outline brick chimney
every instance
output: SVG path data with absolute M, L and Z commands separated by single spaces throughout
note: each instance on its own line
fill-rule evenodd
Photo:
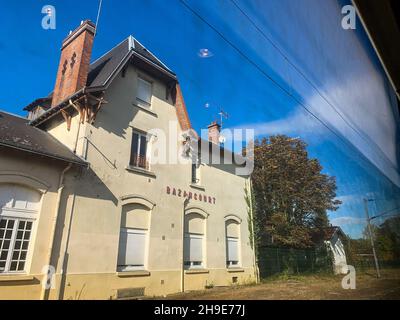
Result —
M 220 143 L 219 139 L 220 137 L 220 132 L 221 126 L 215 121 L 208 126 L 208 137 L 209 141 L 215 144 L 219 145 Z
M 62 44 L 61 55 L 52 101 L 52 107 L 57 105 L 65 99 L 79 90 L 86 85 L 90 62 L 91 54 L 95 31 L 95 24 L 89 20 L 82 21 L 80 26 L 69 34 Z

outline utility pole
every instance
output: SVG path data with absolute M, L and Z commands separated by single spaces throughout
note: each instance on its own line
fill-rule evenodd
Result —
M 379 268 L 378 259 L 376 253 L 374 241 L 374 237 L 373 236 L 372 231 L 369 214 L 368 209 L 368 201 L 372 201 L 374 200 L 364 199 L 365 211 L 367 220 L 368 228 L 370 236 L 372 249 L 377 273 L 377 277 L 380 278 L 380 272 Z

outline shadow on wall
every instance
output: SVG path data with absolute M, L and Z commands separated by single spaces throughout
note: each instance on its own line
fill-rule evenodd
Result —
M 68 246 L 70 238 L 70 235 L 65 228 L 71 227 L 73 223 L 76 197 L 86 198 L 112 202 L 114 206 L 118 206 L 118 199 L 96 174 L 92 169 L 78 168 L 70 175 L 66 177 L 65 184 L 66 186 L 63 193 L 60 205 L 55 240 L 53 247 L 51 265 L 58 269 L 63 270 L 60 286 L 60 298 L 64 298 L 64 292 L 66 284 L 66 275 L 68 271 Z M 65 247 L 60 246 L 65 232 L 67 236 Z M 96 211 L 94 210 L 85 214 L 96 215 Z M 82 293 L 82 292 L 80 292 L 74 297 L 78 300 Z
M 126 132 L 129 127 L 129 124 L 133 122 L 138 112 L 145 112 L 135 106 L 136 102 L 135 90 L 131 89 L 135 87 L 134 75 L 135 74 L 127 71 L 125 72 L 121 72 L 114 80 L 112 84 L 106 93 L 106 100 L 109 102 L 103 106 L 100 110 L 93 125 L 97 129 L 101 128 L 106 131 L 121 137 L 125 138 Z M 159 86 L 154 85 L 154 88 L 152 93 L 154 102 L 157 99 L 169 103 L 166 98 L 166 90 L 160 90 Z M 154 117 L 154 115 L 147 115 L 150 117 Z M 141 72 L 139 68 L 137 72 Z

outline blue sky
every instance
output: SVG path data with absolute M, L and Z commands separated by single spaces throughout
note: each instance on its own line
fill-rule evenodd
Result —
M 247 0 L 182 1 L 176 0 L 117 1 L 104 0 L 92 56 L 92 61 L 131 34 L 178 74 L 194 129 L 204 128 L 217 117 L 218 108 L 222 108 L 231 115 L 224 125 L 229 128 L 254 128 L 259 136 L 281 133 L 302 138 L 308 143 L 310 155 L 320 160 L 326 173 L 337 177 L 339 198 L 344 202 L 339 211 L 330 214 L 331 222 L 339 225 L 353 237 L 360 237 L 365 224 L 362 199 L 367 196 L 374 197 L 377 201 L 369 203 L 372 214 L 400 207 L 398 156 L 399 117 L 392 91 L 359 21 L 356 30 L 341 29 L 341 8 L 348 1 L 328 0 Z M 96 20 L 98 1 L 58 1 L 24 0 L 24 4 L 1 0 L 0 59 L 2 75 L 1 80 L 0 109 L 23 115 L 22 108 L 36 98 L 47 95 L 53 89 L 59 58 L 61 43 L 70 30 L 75 28 L 84 19 Z M 41 27 L 42 7 L 49 4 L 56 8 L 56 30 L 45 30 Z M 213 54 L 210 58 L 199 58 L 198 51 L 203 48 L 209 49 Z

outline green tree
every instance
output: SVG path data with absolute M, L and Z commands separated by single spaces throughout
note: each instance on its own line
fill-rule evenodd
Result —
M 400 217 L 397 216 L 386 220 L 380 225 L 371 224 L 372 235 L 375 242 L 376 247 L 378 256 L 379 259 L 385 261 L 392 261 L 400 259 Z M 363 239 L 370 241 L 370 234 L 367 226 L 363 231 Z
M 306 148 L 307 144 L 298 138 L 292 138 L 282 135 L 278 135 L 254 141 L 254 170 L 252 176 L 253 189 L 255 200 L 255 218 L 262 234 L 257 238 L 264 242 L 272 239 L 274 244 L 291 247 L 304 248 L 313 246 L 312 234 L 316 231 L 328 226 L 327 210 L 336 210 L 342 202 L 335 200 L 336 194 L 336 178 L 321 173 L 322 167 L 317 159 L 309 159 Z

